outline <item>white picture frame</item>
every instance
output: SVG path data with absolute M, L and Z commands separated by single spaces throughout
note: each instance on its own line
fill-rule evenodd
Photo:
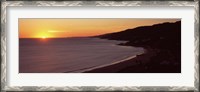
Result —
M 198 7 L 199 2 L 197 1 L 192 2 L 186 1 L 118 1 L 120 2 L 112 1 L 59 1 L 61 2 L 53 1 L 2 1 L 1 14 L 1 56 L 2 60 L 1 65 L 1 82 L 2 90 L 0 91 L 56 91 L 60 90 L 65 91 L 199 91 L 199 39 L 199 5 Z M 11 61 L 8 61 L 8 58 L 12 58 L 13 57 L 8 57 L 9 52 L 8 51 L 9 47 L 8 42 L 9 44 L 9 40 L 7 37 L 8 34 L 12 34 L 7 32 L 9 28 L 7 25 L 9 25 L 9 20 L 11 20 L 9 16 L 9 7 L 15 7 L 13 8 L 23 7 L 27 7 L 27 9 L 29 9 L 28 7 L 44 7 L 48 8 L 61 7 L 71 7 L 73 8 L 74 6 L 83 7 L 89 7 L 90 9 L 93 7 L 113 7 L 111 6 L 118 7 L 138 7 L 136 8 L 145 7 L 172 7 L 170 8 L 177 7 L 194 7 L 194 29 L 193 27 L 194 37 L 194 60 L 194 85 L 192 86 L 175 86 L 171 85 L 167 86 L 158 86 L 146 85 L 140 86 L 142 85 L 136 85 L 130 86 L 130 83 L 129 85 L 123 84 L 123 86 L 118 86 L 110 85 L 112 86 L 105 85 L 93 86 L 83 85 L 79 84 L 79 86 L 67 85 L 63 84 L 60 86 L 43 86 L 37 85 L 29 86 L 31 85 L 25 86 L 20 86 L 22 85 L 16 86 L 10 86 L 8 82 L 11 74 L 9 71 L 9 67 L 8 66 Z M 11 81 L 15 81 L 17 80 L 13 80 Z

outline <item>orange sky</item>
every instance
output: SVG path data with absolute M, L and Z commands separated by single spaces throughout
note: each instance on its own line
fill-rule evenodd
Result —
M 53 38 L 72 37 L 78 37 L 91 36 L 120 31 L 131 28 L 136 28 L 134 27 L 149 25 L 165 22 L 174 22 L 179 20 L 181 19 L 133 19 L 129 18 L 113 19 L 73 19 L 35 19 L 30 19 L 26 18 L 28 19 L 19 19 L 19 34 L 20 38 L 40 38 L 44 37 L 49 38 Z

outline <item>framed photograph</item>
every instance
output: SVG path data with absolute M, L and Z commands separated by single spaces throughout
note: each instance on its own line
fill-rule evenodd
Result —
M 1 74 L 1 81 L 2 91 L 199 91 L 199 12 L 198 1 L 117 1 L 58 1 L 2 1 L 1 14 Z

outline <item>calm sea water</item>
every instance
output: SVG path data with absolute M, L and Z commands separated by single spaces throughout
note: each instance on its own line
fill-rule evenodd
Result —
M 129 46 L 120 46 L 116 44 L 123 43 L 126 41 L 118 41 L 110 40 L 95 38 L 63 38 L 61 39 L 20 39 L 19 42 L 19 72 L 22 73 L 53 73 L 74 72 L 81 72 L 85 71 L 89 69 L 93 69 L 102 66 L 113 64 L 121 60 L 123 60 L 134 56 L 138 54 L 141 54 L 145 51 L 141 48 L 136 48 Z

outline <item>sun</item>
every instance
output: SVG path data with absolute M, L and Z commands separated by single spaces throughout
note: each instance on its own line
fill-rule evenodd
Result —
M 42 39 L 46 39 L 46 36 L 43 36 Z

